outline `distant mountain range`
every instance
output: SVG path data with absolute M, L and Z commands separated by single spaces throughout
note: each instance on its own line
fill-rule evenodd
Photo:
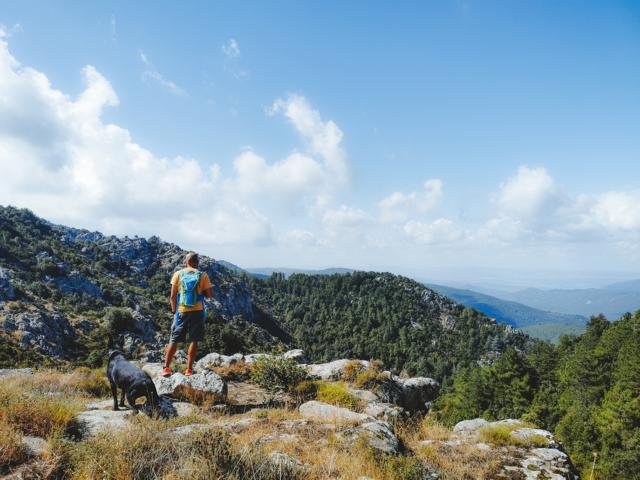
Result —
M 640 280 L 614 284 L 601 288 L 579 289 L 554 289 L 546 290 L 535 288 L 529 288 L 514 292 L 505 292 L 499 295 L 504 299 L 524 304 L 534 308 L 562 313 L 589 316 L 602 314 L 607 318 L 612 320 L 620 317 L 626 312 L 634 312 L 640 308 Z
M 587 321 L 585 316 L 547 311 L 531 307 L 521 303 L 502 299 L 475 291 L 466 289 L 460 289 L 434 284 L 425 285 L 437 292 L 449 297 L 464 305 L 478 310 L 495 319 L 499 322 L 507 324 L 520 329 L 534 337 L 552 341 L 557 341 L 562 334 L 579 334 L 583 332 Z
M 316 270 L 312 269 L 298 269 L 292 268 L 270 267 L 263 268 L 249 268 L 245 271 L 255 275 L 260 275 L 269 276 L 274 273 L 283 273 L 286 278 L 294 274 L 319 275 L 327 275 L 340 274 L 353 273 L 355 270 L 347 268 L 328 268 Z

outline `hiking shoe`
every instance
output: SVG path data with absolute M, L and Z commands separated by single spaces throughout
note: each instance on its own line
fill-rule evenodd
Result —
M 188 377 L 193 375 L 193 370 L 189 368 L 186 368 L 184 372 L 184 375 Z
M 172 375 L 172 370 L 168 367 L 164 367 L 161 375 L 164 377 L 168 377 Z

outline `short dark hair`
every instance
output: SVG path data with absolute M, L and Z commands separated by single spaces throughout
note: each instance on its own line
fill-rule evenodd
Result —
M 199 257 L 197 253 L 193 251 L 191 251 L 186 254 L 185 258 L 185 262 L 187 265 L 191 265 L 195 267 L 199 266 Z

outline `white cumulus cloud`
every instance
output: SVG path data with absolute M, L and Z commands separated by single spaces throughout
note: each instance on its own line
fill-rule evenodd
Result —
M 104 108 L 118 106 L 118 98 L 110 83 L 93 66 L 86 66 L 82 71 L 85 87 L 82 93 L 75 99 L 54 88 L 43 73 L 20 64 L 10 53 L 6 41 L 0 40 L 0 166 L 3 173 L 0 203 L 32 208 L 39 214 L 55 221 L 118 233 L 131 232 L 146 234 L 157 233 L 168 238 L 213 243 L 265 244 L 271 242 L 271 225 L 268 219 L 251 207 L 217 195 L 219 167 L 214 164 L 203 166 L 196 160 L 182 157 L 160 157 L 134 142 L 129 131 L 117 125 L 104 123 L 101 117 Z
M 434 209 L 439 203 L 443 196 L 443 188 L 442 181 L 438 179 L 429 179 L 424 184 L 424 190 L 417 192 L 406 193 L 400 192 L 395 192 L 381 200 L 378 204 L 381 214 L 381 220 L 384 222 L 404 222 L 409 218 L 415 215 L 422 215 Z

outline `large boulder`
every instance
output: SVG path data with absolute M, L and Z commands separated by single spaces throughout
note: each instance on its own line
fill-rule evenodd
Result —
M 314 377 L 327 381 L 340 379 L 344 372 L 345 367 L 354 360 L 343 359 L 339 359 L 331 362 L 320 364 L 309 364 L 305 366 L 309 374 Z M 365 368 L 369 366 L 369 362 L 362 360 L 355 360 L 356 361 L 361 363 Z
M 350 428 L 340 433 L 340 437 L 348 441 L 348 443 L 354 443 L 359 439 L 365 440 L 370 447 L 383 453 L 390 454 L 396 454 L 400 453 L 401 444 L 388 423 L 383 421 L 370 421 Z
M 159 395 L 167 395 L 177 398 L 181 398 L 199 402 L 221 401 L 225 401 L 227 397 L 227 384 L 219 375 L 207 368 L 188 377 L 180 373 L 175 373 L 168 377 L 156 376 L 154 382 Z
M 282 356 L 282 358 L 295 360 L 296 362 L 300 364 L 304 364 L 308 362 L 307 358 L 303 350 L 301 349 L 295 349 L 285 352 Z
M 324 423 L 359 424 L 374 420 L 373 418 L 366 414 L 354 412 L 346 408 L 339 407 L 321 402 L 317 401 L 310 401 L 302 404 L 298 409 L 302 417 Z
M 388 381 L 380 385 L 376 393 L 382 402 L 395 404 L 410 411 L 428 410 L 433 400 L 437 397 L 439 389 L 439 383 L 433 379 L 426 377 L 415 377 L 406 379 L 402 379 L 396 376 L 392 376 Z
M 228 366 L 242 361 L 244 357 L 242 353 L 237 353 L 233 355 L 229 356 L 223 355 L 214 352 L 206 355 L 195 363 L 195 370 L 201 370 L 206 368 L 222 366 Z
M 398 406 L 393 404 L 386 403 L 372 402 L 366 406 L 364 413 L 378 419 L 388 422 L 394 422 L 402 419 L 405 415 L 405 410 Z
M 466 434 L 475 433 L 479 431 L 480 429 L 489 425 L 489 423 L 487 420 L 480 418 L 475 418 L 477 419 L 464 420 L 457 423 L 453 428 L 453 433 L 461 433 Z

